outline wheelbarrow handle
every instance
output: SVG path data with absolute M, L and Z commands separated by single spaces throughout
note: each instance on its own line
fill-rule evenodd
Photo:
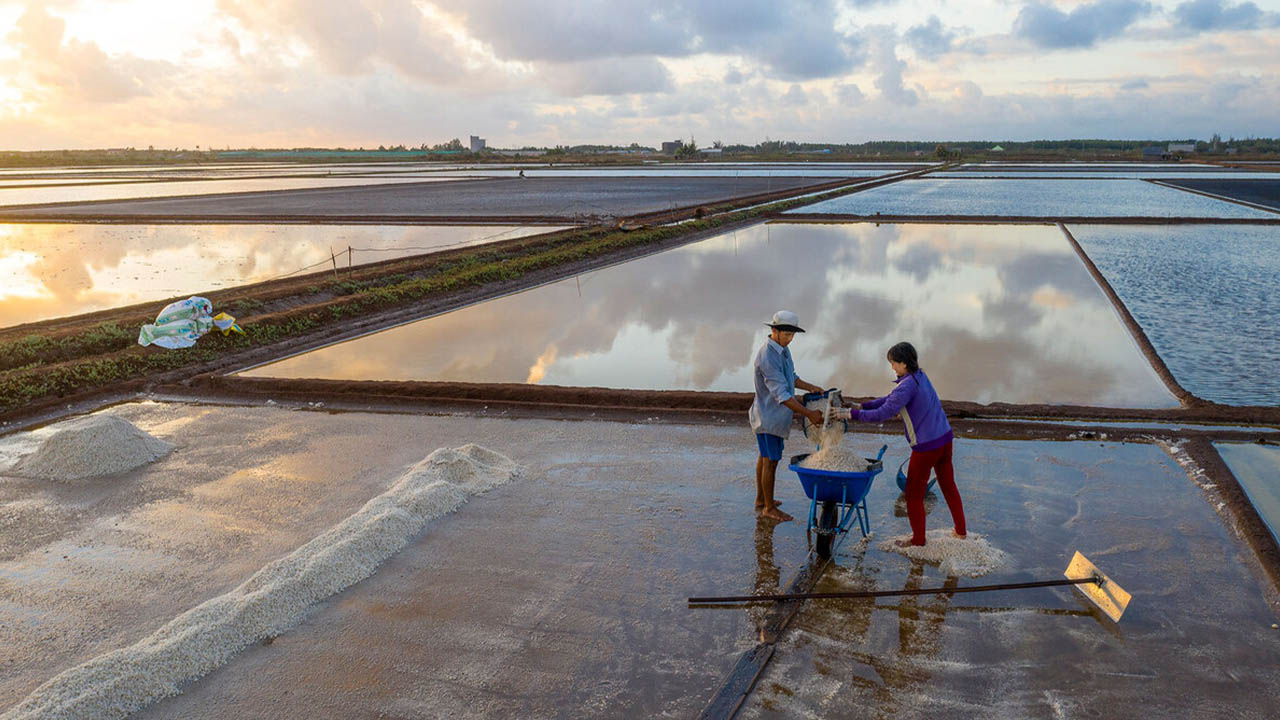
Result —
M 887 449 L 887 444 L 883 444 L 876 457 L 877 461 L 881 460 L 883 456 Z

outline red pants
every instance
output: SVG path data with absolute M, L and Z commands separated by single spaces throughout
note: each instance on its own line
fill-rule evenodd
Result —
M 952 516 L 956 533 L 962 535 L 967 533 L 962 503 L 955 481 L 952 460 L 953 441 L 931 451 L 912 451 L 908 467 L 906 490 L 908 517 L 913 534 L 912 545 L 924 545 L 926 541 L 924 498 L 931 469 L 936 471 L 937 483 L 942 492 Z

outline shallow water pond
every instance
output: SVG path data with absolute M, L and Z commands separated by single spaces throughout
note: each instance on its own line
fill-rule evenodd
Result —
M 452 245 L 494 241 L 551 231 L 555 227 L 467 226 L 134 225 L 48 224 L 0 224 L 0 327 L 240 285 L 276 277 L 330 258 L 330 250 L 341 252 L 340 267 L 347 264 L 346 247 L 353 247 L 352 260 L 360 264 L 427 252 Z
M 1118 217 L 1277 218 L 1274 214 L 1135 179 L 934 179 L 924 178 L 902 181 L 833 199 L 788 212 L 797 213 L 832 213 L 866 215 L 919 215 L 1061 217 Z
M 1130 310 L 1180 384 L 1198 396 L 1221 403 L 1241 405 L 1280 405 L 1280 290 L 1280 228 L 1263 226 L 1118 226 L 1082 225 L 1069 228 Z
M 626 388 L 751 391 L 751 355 L 767 337 L 763 323 L 780 307 L 798 312 L 806 330 L 791 346 L 800 377 L 825 386 L 839 386 L 854 395 L 881 395 L 891 390 L 891 373 L 883 355 L 889 346 L 905 338 L 918 346 L 924 366 L 944 397 L 957 400 L 1070 403 L 1126 407 L 1168 407 L 1177 404 L 1152 371 L 1059 230 L 1051 226 L 812 224 L 761 225 L 319 350 L 246 372 L 254 376 L 535 383 Z
M 1216 443 L 1216 448 L 1245 491 L 1253 505 L 1274 536 L 1280 541 L 1280 447 L 1256 444 L 1226 443 Z

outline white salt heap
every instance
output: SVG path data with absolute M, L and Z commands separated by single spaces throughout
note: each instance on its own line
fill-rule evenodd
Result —
M 971 532 L 963 539 L 956 537 L 950 527 L 926 531 L 926 545 L 899 547 L 893 541 L 912 539 L 910 534 L 890 539 L 880 545 L 880 549 L 899 553 L 909 558 L 936 565 L 949 576 L 981 577 L 1006 564 L 1009 559 L 1008 554 L 991 545 L 981 536 Z
M 0 720 L 25 720 L 37 718 L 123 718 L 150 703 L 179 693 L 181 686 L 211 672 L 248 645 L 281 634 L 301 620 L 309 607 L 371 575 L 379 564 L 409 543 L 431 520 L 459 508 L 469 497 L 506 483 L 519 475 L 522 469 L 505 456 L 470 443 L 457 449 L 439 449 L 403 474 L 387 491 L 371 500 L 359 511 L 283 558 L 270 563 L 237 588 L 185 612 L 140 642 L 99 656 L 53 677 L 2 716 Z
M 141 430 L 123 418 L 108 413 L 79 418 L 52 426 L 34 451 L 19 460 L 9 471 L 12 475 L 75 484 L 85 484 L 85 480 L 133 469 L 152 462 L 169 453 L 174 446 Z
M 806 426 L 806 435 L 811 442 L 818 446 L 818 450 L 811 454 L 800 463 L 801 468 L 846 472 L 865 472 L 869 464 L 859 449 L 844 447 L 844 425 L 840 418 L 841 408 L 829 399 L 821 401 L 825 420 L 822 427 L 811 425 Z

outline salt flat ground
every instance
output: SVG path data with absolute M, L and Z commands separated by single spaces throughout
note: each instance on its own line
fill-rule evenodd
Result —
M 762 609 L 690 609 L 683 600 L 692 595 L 765 591 L 784 584 L 804 561 L 807 548 L 803 523 L 757 524 L 750 509 L 754 445 L 746 427 L 503 418 L 494 414 L 419 416 L 135 402 L 108 410 L 179 446 L 156 465 L 77 490 L 0 477 L 0 642 L 9 652 L 0 682 L 1 712 L 62 669 L 141 639 L 180 613 L 237 585 L 254 572 L 351 514 L 434 448 L 479 442 L 527 466 L 525 477 L 480 496 L 436 522 L 370 578 L 317 605 L 301 624 L 268 644 L 252 646 L 220 669 L 140 713 L 139 717 L 686 717 L 697 713 L 742 651 L 756 643 Z M 1026 717 L 1163 715 L 1265 717 L 1280 699 L 1280 636 L 1250 555 L 1230 534 L 1201 489 L 1156 445 L 960 440 L 956 460 L 971 528 L 1011 555 L 1010 565 L 985 579 L 1014 581 L 1058 577 L 1075 549 L 1082 550 L 1135 596 L 1125 620 L 1113 627 L 1067 589 L 966 595 L 898 603 L 806 605 L 748 704 L 748 715 Z M 906 528 L 891 475 L 907 449 L 901 437 L 859 434 L 846 439 L 871 448 L 888 442 L 887 469 L 869 495 L 874 543 L 841 555 L 819 589 L 940 585 L 940 571 L 880 550 L 877 543 Z M 779 495 L 794 514 L 806 507 L 798 481 L 780 471 Z M 930 526 L 945 526 L 946 506 L 936 503 Z M 795 432 L 788 449 L 800 452 L 804 443 Z
M 260 193 L 233 193 L 180 198 L 147 198 L 89 203 L 62 203 L 50 206 L 6 209 L 5 214 L 13 218 L 78 217 L 105 215 L 135 216 L 141 220 L 154 215 L 199 218 L 298 216 L 322 218 L 328 216 L 489 216 L 518 215 L 522 216 L 625 215 L 655 211 L 825 183 L 837 178 L 809 177 L 562 177 L 516 178 L 514 170 L 508 178 L 450 182 L 398 183 L 326 189 L 288 190 Z

